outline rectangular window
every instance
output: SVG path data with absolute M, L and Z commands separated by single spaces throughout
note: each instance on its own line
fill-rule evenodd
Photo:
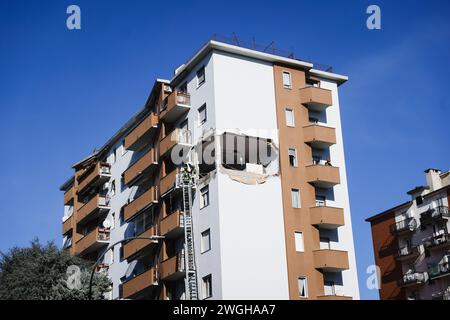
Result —
M 210 274 L 202 278 L 202 287 L 203 299 L 206 299 L 212 297 L 212 275 Z
M 211 248 L 211 242 L 210 233 L 210 229 L 208 229 L 201 233 L 201 253 L 203 253 L 209 251 Z
M 204 83 L 206 79 L 205 78 L 205 67 L 203 67 L 198 70 L 196 76 L 197 74 L 197 87 L 199 87 Z
M 303 233 L 301 232 L 295 232 L 295 247 L 297 252 L 304 252 L 304 244 Z
M 209 185 L 206 186 L 202 188 L 201 187 L 200 194 L 200 209 L 201 209 L 209 205 Z
M 198 110 L 199 121 L 199 125 L 201 125 L 205 123 L 207 119 L 207 115 L 206 104 L 203 104 Z
M 291 193 L 292 207 L 295 208 L 300 208 L 300 193 L 299 189 L 291 189 Z
M 297 153 L 295 148 L 289 148 L 288 152 L 289 158 L 289 162 L 291 167 L 297 167 Z
M 286 71 L 283 71 L 283 87 L 286 88 L 290 88 L 288 89 L 292 88 L 291 77 L 291 73 Z
M 125 138 L 122 142 L 121 151 L 122 149 L 122 156 L 126 154 L 128 150 L 125 148 Z
M 285 109 L 286 125 L 289 127 L 295 127 L 294 111 L 291 109 L 287 108 Z
M 307 279 L 307 278 L 302 276 L 298 278 L 298 284 L 299 296 L 303 298 L 307 298 L 308 296 Z
M 117 149 L 114 149 L 110 156 L 110 160 L 109 162 L 110 164 L 114 164 L 116 161 L 116 155 Z

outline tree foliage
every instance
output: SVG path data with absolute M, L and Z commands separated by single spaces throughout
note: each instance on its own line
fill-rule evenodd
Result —
M 16 246 L 12 248 L 5 254 L 0 252 L 0 299 L 7 300 L 82 300 L 88 298 L 88 294 L 90 275 L 92 268 L 92 263 L 88 262 L 77 257 L 71 256 L 64 250 L 59 249 L 52 241 L 44 245 L 40 244 L 38 239 L 34 239 L 31 243 L 30 247 L 21 248 Z M 93 280 L 92 295 L 93 299 L 103 299 L 104 293 L 110 291 L 111 283 L 106 274 L 100 273 L 96 273 Z M 69 266 L 77 266 L 80 271 L 80 285 L 75 288 L 67 284 L 67 280 L 71 275 L 68 271 Z

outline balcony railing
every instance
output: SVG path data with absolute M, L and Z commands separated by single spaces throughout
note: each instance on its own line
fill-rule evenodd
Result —
M 425 212 L 422 213 L 420 219 L 422 225 L 432 224 L 433 222 L 446 221 L 450 218 L 450 215 L 449 208 L 445 206 L 438 206 L 440 207 L 432 208 L 430 209 Z
M 448 261 L 449 260 L 450 256 L 444 256 L 444 257 L 447 261 L 444 261 L 434 265 L 428 267 L 428 274 L 431 279 L 434 279 L 450 275 L 450 265 Z
M 185 268 L 184 253 L 182 250 L 181 252 L 172 257 L 165 260 L 161 264 L 161 270 L 160 274 L 161 280 L 167 281 L 174 280 L 184 277 L 185 273 Z
M 450 234 L 448 233 L 443 233 L 437 235 L 426 238 L 423 240 L 423 244 L 425 248 L 430 249 L 434 249 L 446 247 L 450 246 Z
M 405 233 L 411 232 L 416 230 L 417 228 L 417 222 L 415 218 L 414 217 L 410 217 L 397 222 L 391 225 L 390 228 L 391 234 L 395 235 L 399 235 Z
M 167 122 L 174 122 L 190 109 L 190 94 L 178 91 L 173 91 L 161 102 L 160 107 L 160 119 L 161 119 Z
M 166 237 L 167 238 L 175 237 L 176 236 L 182 233 L 184 225 L 184 217 L 180 210 L 176 210 L 176 211 L 168 215 L 161 220 L 160 225 L 161 235 Z
M 322 228 L 329 229 L 334 229 L 344 225 L 345 224 L 344 220 L 344 216 L 343 209 L 339 208 L 325 206 L 321 206 L 311 207 L 310 210 L 311 217 L 310 217 L 312 225 L 316 225 Z
M 331 90 L 321 88 L 312 86 L 309 86 L 304 88 L 300 89 L 300 103 L 306 105 L 310 109 L 317 111 L 321 111 L 326 108 L 332 105 L 332 94 Z
M 151 187 L 132 201 L 123 207 L 123 212 L 124 220 L 127 221 L 143 210 L 147 208 L 151 205 L 157 202 L 157 187 Z
M 107 212 L 110 208 L 109 201 L 109 196 L 97 194 L 86 203 L 78 209 L 76 217 L 77 224 L 84 221 L 88 221 L 96 217 L 101 213 Z
M 335 129 L 333 128 L 316 124 L 314 124 L 303 127 L 304 141 L 314 147 L 323 149 L 328 147 L 336 143 L 336 138 Z
M 85 254 L 89 252 L 95 251 L 102 247 L 107 245 L 109 241 L 110 237 L 110 230 L 103 228 L 96 228 L 76 242 L 76 249 L 75 254 Z
M 161 140 L 159 148 L 159 153 L 161 157 L 169 153 L 176 144 L 180 146 L 182 150 L 177 151 L 183 151 L 184 156 L 187 156 L 187 151 L 191 148 L 192 144 L 191 130 L 179 129 L 175 129 Z
M 419 256 L 420 252 L 419 246 L 405 246 L 397 250 L 395 257 L 396 259 L 401 261 L 410 259 L 415 258 Z
M 177 171 L 176 169 L 162 177 L 160 181 L 160 194 L 163 196 L 169 191 L 176 187 L 177 186 L 178 174 L 178 169 Z
M 75 189 L 73 185 L 71 188 L 67 190 L 64 194 L 64 204 L 66 205 L 74 199 L 75 191 Z
M 307 181 L 317 187 L 324 188 L 329 188 L 334 186 L 340 183 L 339 168 L 328 165 L 314 164 L 312 165 L 306 166 L 306 171 Z
M 153 148 L 148 151 L 139 159 L 126 170 L 123 175 L 125 184 L 130 187 L 145 174 L 150 172 L 156 168 L 158 163 L 157 160 L 156 149 Z
M 341 271 L 349 269 L 348 252 L 339 250 L 327 249 L 317 250 L 313 251 L 314 259 L 314 267 L 317 269 L 321 269 L 327 272 L 332 272 Z
M 124 259 L 130 259 L 135 257 L 141 253 L 146 252 L 151 249 L 157 247 L 158 243 L 158 240 L 139 239 L 135 239 L 130 241 L 123 245 L 123 255 Z M 149 238 L 157 235 L 157 231 L 156 226 L 152 226 L 137 236 L 138 237 Z
M 147 289 L 149 289 L 158 285 L 157 269 L 153 267 L 145 271 L 128 279 L 123 283 L 122 292 L 123 297 L 127 299 L 132 297 L 142 292 Z
M 67 233 L 71 230 L 73 229 L 73 215 L 68 216 L 63 222 L 62 227 L 63 231 L 62 232 L 63 235 Z
M 77 177 L 78 185 L 78 193 L 82 193 L 91 187 L 99 185 L 109 180 L 111 176 L 110 169 L 110 164 L 106 163 L 98 163 L 88 168 L 82 173 Z
M 414 272 L 416 273 L 412 273 L 404 274 L 402 278 L 402 279 L 399 280 L 399 286 L 404 287 L 415 285 L 423 284 L 428 280 L 428 276 L 426 272 Z
M 152 136 L 158 126 L 158 116 L 153 113 L 151 113 L 143 119 L 125 138 L 124 147 L 128 150 L 135 150 L 133 151 L 139 150 L 145 146 L 146 142 L 148 142 Z

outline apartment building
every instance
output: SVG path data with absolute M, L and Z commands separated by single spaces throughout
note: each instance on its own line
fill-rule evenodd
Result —
M 114 247 L 106 253 L 99 269 L 108 273 L 114 284 L 110 299 L 185 299 L 191 297 L 187 276 L 193 269 L 195 274 L 196 294 L 199 299 L 359 299 L 359 295 L 340 118 L 338 87 L 347 81 L 347 77 L 315 68 L 314 64 L 277 52 L 265 52 L 226 41 L 210 40 L 185 63 L 176 70 L 172 79 L 155 81 L 144 107 L 95 153 L 73 165 L 74 175 L 63 184 L 65 210 L 63 221 L 64 247 L 72 253 L 95 261 L 110 244 L 133 236 L 150 237 L 154 239 L 131 239 Z M 193 184 L 188 196 L 179 179 L 187 165 L 192 170 Z M 187 252 L 187 232 L 193 236 L 193 252 Z M 190 229 L 185 224 L 188 211 L 191 218 Z
M 427 185 L 416 187 L 406 193 L 410 196 L 410 200 L 367 219 L 371 225 L 376 264 L 380 269 L 379 279 L 380 287 L 379 293 L 382 300 L 392 299 L 413 300 L 423 299 L 450 300 L 450 245 L 449 224 L 450 216 L 448 207 L 450 200 L 450 171 L 444 173 L 436 169 L 429 169 L 425 171 Z

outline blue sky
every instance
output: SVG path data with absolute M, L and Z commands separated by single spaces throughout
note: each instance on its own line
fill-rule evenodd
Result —
M 143 105 L 155 77 L 170 78 L 174 69 L 188 58 L 213 33 L 229 35 L 235 32 L 241 39 L 267 43 L 274 41 L 277 47 L 294 50 L 297 56 L 333 66 L 335 71 L 349 76 L 350 81 L 340 88 L 341 111 L 355 242 L 362 299 L 377 299 L 377 292 L 368 290 L 365 285 L 365 270 L 373 261 L 370 229 L 364 218 L 408 199 L 405 191 L 424 182 L 423 170 L 429 167 L 449 169 L 448 120 L 450 116 L 450 100 L 448 92 L 450 68 L 450 1 L 298 1 L 192 1 L 169 2 L 131 1 L 4 1 L 0 3 L 0 168 L 0 194 L 2 222 L 0 226 L 0 252 L 14 245 L 27 245 L 32 238 L 61 241 L 62 194 L 57 189 L 71 174 L 70 165 L 102 144 Z M 82 14 L 82 31 L 69 31 L 66 27 L 66 7 L 71 4 L 80 5 Z M 371 31 L 366 28 L 366 7 L 371 4 L 380 5 L 382 14 L 382 30 Z

